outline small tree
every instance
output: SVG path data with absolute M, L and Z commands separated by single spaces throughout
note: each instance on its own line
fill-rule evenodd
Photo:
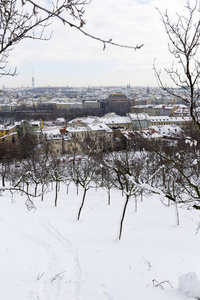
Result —
M 102 165 L 101 169 L 101 173 L 102 177 L 101 184 L 104 188 L 107 188 L 108 196 L 108 205 L 112 204 L 111 203 L 111 190 L 114 185 L 113 186 L 112 173 L 113 173 L 111 169 L 106 167 L 106 165 Z
M 63 170 L 62 166 L 59 160 L 55 157 L 53 157 L 51 161 L 51 164 L 49 170 L 49 177 L 52 184 L 55 183 L 55 198 L 54 203 L 56 208 L 57 206 L 58 201 L 58 197 L 59 187 L 60 183 L 64 181 Z
M 97 181 L 97 177 L 99 173 L 98 171 L 98 167 L 96 161 L 91 157 L 84 157 L 79 160 L 75 160 L 71 162 L 72 166 L 72 173 L 73 171 L 72 177 L 75 184 L 79 184 L 83 189 L 83 196 L 81 204 L 78 213 L 77 219 L 80 220 L 82 209 L 84 205 L 87 191 L 92 187 L 95 187 Z
M 122 214 L 120 222 L 118 238 L 121 239 L 123 227 L 124 220 L 126 213 L 128 204 L 132 195 L 137 196 L 141 192 L 140 181 L 142 182 L 142 176 L 143 176 L 142 172 L 142 168 L 144 161 L 135 153 L 126 151 L 124 152 L 120 152 L 109 155 L 104 158 L 104 163 L 106 167 L 112 171 L 112 182 L 114 187 L 122 191 L 126 196 L 122 211 Z

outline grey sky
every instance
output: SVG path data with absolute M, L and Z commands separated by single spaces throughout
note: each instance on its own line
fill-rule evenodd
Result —
M 167 41 L 165 31 L 158 12 L 155 7 L 158 7 L 162 12 L 166 9 L 173 14 L 184 9 L 185 1 L 181 0 L 93 0 L 86 8 L 85 18 L 86 22 L 85 31 L 99 37 L 106 38 L 112 38 L 114 42 L 132 46 L 143 44 L 145 45 L 139 50 L 125 49 L 107 45 L 105 52 L 101 43 L 84 36 L 79 32 L 66 26 L 56 20 L 48 30 L 47 33 L 53 29 L 53 35 L 51 40 L 46 42 L 42 41 L 25 40 L 15 47 L 10 56 L 9 61 L 9 67 L 13 67 L 17 66 L 19 74 L 16 78 L 8 77 L 1 78 L 1 86 L 12 87 L 31 86 L 31 81 L 32 73 L 34 73 L 35 81 L 35 86 L 79 86 L 122 85 L 130 84 L 133 86 L 156 86 L 157 84 L 152 67 L 155 57 L 158 68 L 168 66 L 173 59 L 168 52 Z

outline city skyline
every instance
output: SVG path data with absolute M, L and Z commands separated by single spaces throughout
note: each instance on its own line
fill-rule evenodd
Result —
M 112 38 L 115 43 L 134 46 L 144 44 L 142 48 L 136 51 L 132 49 L 123 48 L 107 45 L 103 52 L 103 44 L 87 37 L 76 30 L 68 27 L 55 20 L 52 25 L 46 31 L 47 36 L 54 30 L 51 40 L 45 41 L 24 40 L 17 45 L 10 53 L 8 68 L 14 69 L 17 66 L 18 75 L 14 77 L 1 77 L 1 86 L 10 87 L 32 86 L 32 77 L 34 73 L 35 86 L 103 86 L 124 86 L 128 84 L 132 86 L 157 86 L 157 82 L 153 70 L 153 62 L 155 58 L 158 69 L 171 66 L 173 59 L 168 50 L 167 39 L 165 30 L 156 7 L 163 11 L 168 10 L 170 15 L 174 15 L 177 11 L 180 15 L 186 3 L 180 0 L 123 0 L 125 1 L 116 0 L 113 4 L 113 0 L 108 0 L 104 3 L 100 0 L 93 0 L 90 4 L 85 7 L 85 15 L 86 23 L 84 30 L 89 33 L 104 39 Z

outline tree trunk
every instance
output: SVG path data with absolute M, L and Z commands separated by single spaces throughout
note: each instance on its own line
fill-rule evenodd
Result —
M 12 191 L 11 193 L 11 203 L 15 202 L 14 197 L 14 193 Z
M 138 205 L 137 200 L 137 196 L 135 194 L 135 212 L 137 212 L 137 203 Z
M 77 188 L 77 194 L 78 196 L 78 191 L 79 185 L 78 183 L 76 184 Z
M 35 186 L 35 198 L 37 194 L 37 183 Z
M 85 198 L 87 190 L 85 187 L 84 191 L 81 205 L 79 209 L 78 216 L 77 220 L 78 219 L 79 220 L 80 219 L 80 215 L 85 201 Z
M 58 183 L 56 180 L 56 184 L 55 195 L 55 207 L 57 207 L 58 191 Z
M 5 177 L 6 176 L 2 175 L 2 186 L 5 187 Z
M 108 188 L 108 205 L 110 205 L 110 197 L 111 199 L 110 194 L 110 188 Z
M 141 202 L 143 202 L 143 189 L 141 192 Z
M 179 226 L 180 225 L 180 221 L 179 217 L 178 206 L 176 202 L 175 205 L 175 213 L 177 226 Z
M 120 241 L 122 233 L 123 226 L 123 222 L 125 217 L 127 206 L 129 199 L 130 196 L 128 195 L 126 195 L 126 199 L 123 210 L 122 215 L 122 217 L 120 223 L 119 238 Z
M 42 184 L 42 190 L 41 201 L 45 200 L 44 199 L 44 184 Z

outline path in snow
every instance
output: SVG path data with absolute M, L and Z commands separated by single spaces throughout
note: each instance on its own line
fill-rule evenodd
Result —
M 81 270 L 78 257 L 77 251 L 69 240 L 58 232 L 55 227 L 52 226 L 50 222 L 44 223 L 43 221 L 41 224 L 45 230 L 53 237 L 53 241 L 51 238 L 51 247 L 46 247 L 42 258 L 42 262 L 38 276 L 39 289 L 38 294 L 38 299 L 45 300 L 65 299 L 68 300 L 79 300 L 81 281 Z

